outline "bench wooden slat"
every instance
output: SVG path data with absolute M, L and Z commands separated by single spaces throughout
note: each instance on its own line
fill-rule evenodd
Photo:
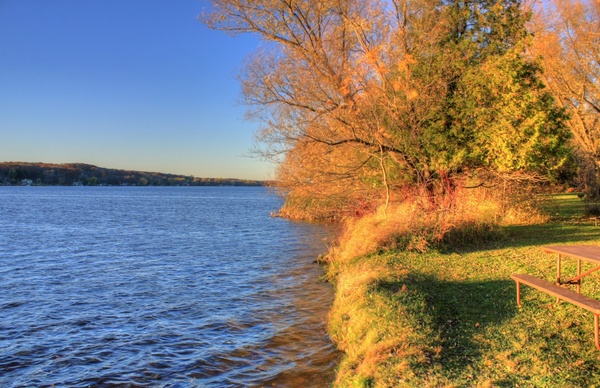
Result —
M 598 316 L 600 313 L 600 301 L 575 292 L 542 279 L 540 279 L 528 274 L 514 274 L 510 277 L 517 282 L 525 284 L 556 297 L 561 300 L 566 301 L 592 312 Z

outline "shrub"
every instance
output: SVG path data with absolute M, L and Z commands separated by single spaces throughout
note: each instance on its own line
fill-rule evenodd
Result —
M 431 201 L 423 195 L 415 194 L 405 196 L 403 201 L 391 203 L 387 208 L 380 207 L 377 211 L 359 218 L 349 218 L 345 220 L 345 227 L 335 246 L 330 252 L 330 260 L 345 260 L 375 252 L 395 249 L 424 252 L 434 248 L 449 248 L 485 242 L 501 236 L 500 225 L 511 224 L 531 224 L 543 222 L 547 219 L 537 210 L 534 198 L 529 190 L 526 198 L 522 195 L 516 195 L 516 190 L 510 194 L 511 201 L 507 201 L 506 190 L 470 189 L 459 188 L 453 194 L 453 200 L 448 206 L 448 201 L 437 201 L 446 205 L 432 206 Z

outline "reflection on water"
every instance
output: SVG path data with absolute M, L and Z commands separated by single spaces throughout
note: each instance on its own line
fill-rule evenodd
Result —
M 194 386 L 235 387 L 248 386 L 325 387 L 331 384 L 338 355 L 325 330 L 325 319 L 333 298 L 330 286 L 317 280 L 322 270 L 312 261 L 326 249 L 323 239 L 331 232 L 326 225 L 296 223 L 268 217 L 281 203 L 260 188 L 120 188 L 0 187 L 0 298 L 0 387 L 48 386 Z

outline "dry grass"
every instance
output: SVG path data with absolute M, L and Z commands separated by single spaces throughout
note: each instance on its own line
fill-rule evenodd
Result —
M 376 319 L 377 315 L 388 310 L 385 301 L 374 291 L 383 283 L 392 281 L 391 272 L 383 262 L 381 266 L 373 260 L 354 263 L 340 270 L 336 285 L 336 297 L 330 316 L 330 334 L 339 347 L 346 355 L 337 377 L 336 386 L 370 386 L 374 383 L 369 377 L 382 375 L 382 371 L 389 367 L 391 360 L 401 357 L 402 363 L 393 365 L 396 373 L 406 375 L 407 378 L 415 378 L 411 366 L 428 361 L 428 350 L 414 345 L 423 342 L 424 338 L 433 334 L 424 327 L 417 331 L 409 322 L 398 317 L 402 315 L 410 315 L 410 311 L 396 310 L 386 313 L 386 320 Z M 392 386 L 390 381 L 380 381 L 374 386 Z M 407 290 L 400 288 L 398 292 L 410 294 Z
M 330 251 L 333 261 L 344 261 L 367 254 L 393 249 L 421 252 L 447 245 L 458 246 L 468 244 L 476 240 L 495 238 L 499 225 L 524 225 L 544 222 L 548 218 L 540 213 L 532 202 L 532 195 L 527 198 L 517 198 L 511 205 L 507 205 L 507 201 L 489 190 L 475 190 L 463 189 L 457 190 L 451 206 L 446 205 L 434 206 L 422 195 L 411 196 L 400 202 L 391 203 L 387 208 L 381 207 L 374 213 L 358 218 L 347 219 L 344 233 L 340 236 L 338 244 Z

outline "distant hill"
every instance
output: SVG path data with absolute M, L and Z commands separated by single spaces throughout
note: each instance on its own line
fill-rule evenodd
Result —
M 147 172 L 113 169 L 98 167 L 93 165 L 78 163 L 57 164 L 14 162 L 1 162 L 0 167 L 0 185 L 53 185 L 118 186 L 127 185 L 138 186 L 262 186 L 268 183 L 263 181 L 222 178 L 201 178 L 190 176 L 152 172 Z

